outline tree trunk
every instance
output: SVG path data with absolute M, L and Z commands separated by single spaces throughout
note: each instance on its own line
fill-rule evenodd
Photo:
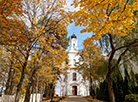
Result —
M 112 84 L 111 75 L 108 71 L 107 77 L 107 81 L 108 87 L 109 98 L 110 102 L 115 102 L 115 98 L 113 89 Z
M 35 76 L 37 71 L 37 67 L 35 67 L 35 69 L 33 70 L 32 75 L 30 76 L 29 81 L 30 81 L 30 83 L 28 83 L 27 89 L 26 89 L 25 99 L 24 102 L 30 102 L 30 97 L 32 92 L 32 88 L 34 85 L 35 84 Z M 37 75 L 37 77 L 39 76 Z M 37 79 L 38 82 L 38 79 Z M 37 90 L 39 90 L 37 89 Z M 36 97 L 38 97 L 36 96 Z M 36 94 L 37 95 L 37 94 Z
M 112 85 L 111 74 L 111 61 L 112 61 L 115 54 L 115 48 L 113 42 L 112 35 L 110 34 L 108 34 L 109 36 L 110 45 L 112 50 L 109 58 L 108 67 L 108 72 L 106 77 L 107 79 L 108 90 L 109 98 L 110 102 L 115 102 L 115 97 Z
M 13 71 L 10 83 L 9 92 L 10 96 L 12 94 L 14 86 L 13 83 L 14 79 L 13 81 L 14 77 L 15 71 L 13 68 Z
M 14 86 L 13 87 L 12 82 L 9 90 L 9 94 L 12 95 L 13 94 L 13 90 Z
M 29 81 L 32 83 L 28 83 L 28 85 L 26 91 L 25 98 L 24 102 L 30 102 L 30 97 L 33 90 L 33 86 L 34 86 L 36 80 L 35 79 L 36 75 L 35 77 L 37 70 L 38 72 L 39 65 L 38 67 L 39 63 L 38 62 L 36 66 L 36 60 L 34 60 L 34 71 L 33 69 L 32 74 L 29 78 Z M 37 88 L 36 93 L 35 97 L 36 95 L 35 101 L 37 101 L 38 91 L 38 83 L 39 77 L 37 73 Z M 40 60 L 40 57 L 39 58 Z
M 18 84 L 16 93 L 15 102 L 19 102 L 20 95 L 21 85 L 22 85 L 20 81 L 20 84 Z
M 9 90 L 8 92 L 9 89 L 10 84 L 9 86 L 10 83 L 11 73 L 12 72 L 10 67 L 10 70 L 8 74 L 8 79 L 6 83 L 6 87 L 5 92 L 6 95 L 9 94 Z
M 92 85 L 93 81 L 92 82 L 92 77 L 90 77 L 90 94 L 94 100 L 94 98 L 93 87 Z
M 8 79 L 6 83 L 6 87 L 5 92 L 6 96 L 8 93 L 9 95 L 10 83 L 12 76 L 11 77 L 12 71 L 12 66 L 13 62 L 11 60 L 10 69 L 8 75 Z
M 35 85 L 33 85 L 32 90 L 32 101 L 30 102 L 34 102 L 33 98 L 34 96 L 34 91 Z
M 34 81 L 28 84 L 25 96 L 25 98 L 24 102 L 30 102 L 30 97 L 32 92 L 32 88 L 34 83 Z M 32 96 L 32 98 L 33 98 L 33 97 Z
M 27 64 L 27 62 L 29 55 L 25 60 L 22 71 L 20 81 L 18 85 L 17 84 L 17 89 L 16 93 L 15 102 L 19 102 L 20 94 L 21 89 L 22 85 L 25 75 L 25 71 Z
M 50 91 L 49 93 L 49 87 L 48 83 L 46 83 L 45 90 L 46 98 L 49 99 L 49 95 Z
M 50 91 L 51 89 L 50 96 L 51 100 L 53 100 L 54 94 L 54 86 L 52 82 L 50 85 Z

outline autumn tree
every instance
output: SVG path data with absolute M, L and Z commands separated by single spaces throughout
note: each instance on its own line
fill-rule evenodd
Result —
M 65 17 L 66 12 L 62 9 L 64 3 L 65 5 L 65 1 L 57 0 L 24 0 L 20 3 L 22 4 L 21 8 L 15 6 L 15 10 L 17 8 L 22 11 L 20 15 L 15 12 L 9 6 L 9 8 L 13 14 L 12 16 L 8 15 L 6 19 L 13 22 L 17 22 L 16 24 L 14 23 L 8 26 L 10 28 L 15 28 L 11 30 L 9 29 L 7 30 L 3 29 L 4 33 L 1 38 L 7 37 L 8 39 L 9 40 L 2 39 L 2 40 L 1 44 L 3 48 L 4 46 L 7 56 L 9 52 L 10 58 L 9 63 L 11 62 L 11 69 L 16 69 L 14 70 L 18 71 L 18 76 L 14 76 L 18 79 L 16 84 L 14 84 L 14 89 L 18 89 L 13 93 L 17 93 L 16 94 L 15 102 L 19 101 L 21 95 L 25 94 L 25 102 L 29 102 L 30 96 L 34 84 L 36 80 L 35 78 L 38 74 L 38 72 L 40 69 L 44 71 L 43 63 L 46 63 L 46 60 L 43 60 L 46 55 L 47 57 L 48 53 L 51 53 L 58 55 L 57 51 L 61 53 L 62 57 L 57 56 L 61 59 L 56 62 L 54 60 L 53 64 L 59 64 L 59 68 L 65 57 L 66 55 L 64 54 L 65 50 L 64 48 L 67 48 L 67 45 L 64 44 L 64 42 L 68 43 L 67 36 L 66 26 L 67 22 L 65 18 Z M 10 83 L 10 80 L 13 76 L 11 78 L 10 70 L 10 66 L 8 67 L 9 71 L 7 83 Z M 9 89 L 10 84 L 7 84 L 7 86 L 6 90 L 10 90 Z M 13 3 L 18 3 L 19 0 L 17 1 L 13 1 Z M 13 6 L 11 2 L 7 1 L 7 2 L 11 3 L 9 5 Z M 23 29 L 18 29 L 18 27 L 20 27 Z M 49 61 L 53 61 L 53 57 L 52 59 Z M 1 3 L 5 1 L 3 0 L 2 0 Z M 5 3 L 6 5 L 9 3 Z M 6 32 L 9 31 L 11 32 Z M 61 61 L 60 63 L 58 62 Z
M 26 0 L 23 2 L 25 6 L 23 8 L 27 11 L 25 21 L 27 17 L 27 19 L 29 22 L 31 26 L 30 28 L 31 32 L 27 34 L 29 34 L 28 38 L 30 40 L 29 44 L 27 44 L 30 50 L 29 53 L 31 53 L 34 49 L 34 55 L 38 57 L 38 65 L 34 70 L 31 78 L 32 80 L 39 67 L 39 63 L 40 63 L 42 57 L 41 56 L 42 53 L 44 53 L 46 54 L 52 50 L 52 48 L 58 46 L 56 45 L 59 40 L 58 40 L 62 35 L 66 34 L 65 23 L 64 18 L 62 15 L 65 13 L 63 9 L 59 9 L 64 7 L 62 6 L 65 2 L 66 1 L 61 1 L 57 0 L 51 1 L 50 0 L 46 1 L 42 0 L 42 1 L 39 0 L 29 1 Z M 25 100 L 25 102 L 29 101 L 28 95 L 26 95 Z M 19 82 L 18 86 L 19 85 L 20 87 L 18 88 L 17 86 L 17 91 L 20 90 L 21 86 Z M 22 82 L 24 81 L 22 80 L 19 81 Z M 21 75 L 24 76 L 24 74 Z M 31 93 L 31 92 L 32 91 L 28 92 Z M 28 94 L 27 91 L 26 94 Z M 60 26 L 61 25 L 63 26 Z M 40 53 L 41 51 L 41 54 Z
M 1 0 L 0 3 L 0 10 L 1 8 L 0 13 L 0 44 L 10 44 L 10 42 L 16 42 L 18 37 L 20 36 L 20 34 L 19 30 L 22 31 L 23 29 L 23 25 L 22 27 L 23 22 L 18 19 L 18 16 L 23 16 L 23 12 L 25 12 L 21 9 L 23 5 L 22 5 L 21 1 L 23 0 Z
M 68 68 L 68 64 L 66 63 L 65 62 L 67 58 L 68 60 L 67 53 L 68 52 L 63 52 L 62 50 L 58 50 L 57 53 L 53 54 L 54 53 L 50 53 L 48 56 L 48 59 L 46 60 L 50 60 L 52 57 L 52 59 L 53 60 L 49 61 L 48 66 L 49 66 L 51 70 L 51 74 L 53 77 L 51 81 L 46 83 L 47 84 L 45 88 L 49 90 L 44 90 L 50 95 L 46 98 L 51 98 L 52 101 L 54 96 L 55 90 L 56 82 L 59 77 L 60 77 L 61 73 L 64 74 Z
M 46 84 L 50 85 L 49 86 L 49 90 L 46 90 L 46 91 L 50 96 L 51 100 L 53 99 L 55 90 L 55 86 L 56 84 L 57 78 L 62 71 L 64 74 L 64 70 L 67 70 L 65 66 L 68 66 L 66 65 L 65 65 L 63 70 L 63 64 L 64 62 L 67 58 L 67 53 L 62 49 L 60 48 L 56 49 L 51 49 L 51 51 L 46 54 L 46 56 L 42 54 L 39 51 L 40 55 L 39 57 L 42 56 L 41 60 L 40 61 L 38 60 L 32 60 L 36 62 L 32 64 L 34 65 L 30 67 L 32 67 L 30 71 L 33 71 L 31 72 L 29 72 L 29 76 L 30 74 L 29 79 L 30 83 L 28 83 L 25 96 L 25 102 L 27 102 L 27 100 L 30 100 L 30 97 L 29 97 L 34 90 L 32 88 L 36 85 L 36 81 L 38 80 L 40 82 L 37 82 L 38 84 L 37 88 L 35 89 L 35 93 L 41 92 L 39 91 L 38 90 L 38 86 L 44 87 L 43 88 L 44 91 Z M 39 75 L 39 79 L 36 80 L 35 76 L 36 77 L 38 77 Z M 32 69 L 33 67 L 34 71 Z M 31 73 L 33 74 L 31 75 L 30 75 Z
M 4 85 L 6 89 L 5 89 L 4 93 L 10 95 L 8 94 L 13 94 L 14 90 L 15 91 L 14 89 L 18 82 L 18 80 L 17 80 L 20 74 L 19 75 L 21 65 L 20 67 L 18 60 L 18 59 L 19 58 L 21 57 L 17 54 L 15 49 L 16 49 L 15 47 L 9 48 L 7 49 L 6 47 L 2 46 L 1 45 L 1 49 L 0 53 L 1 55 L 0 62 L 1 60 L 0 66 L 2 71 L 0 72 L 2 73 L 1 76 L 1 82 L 5 83 L 1 85 L 4 87 Z M 12 53 L 9 51 L 7 50 L 10 50 L 15 51 L 16 55 L 15 57 L 14 53 Z M 17 57 L 18 55 L 18 58 Z
M 120 62 L 123 56 L 128 52 L 128 48 L 138 41 L 137 39 L 126 45 L 115 47 L 117 45 L 112 43 L 114 42 L 113 36 L 115 36 L 120 37 L 125 36 L 129 33 L 133 31 L 131 30 L 136 27 L 135 26 L 136 22 L 135 23 L 134 19 L 136 20 L 137 18 L 137 8 L 138 2 L 135 0 L 115 0 L 117 1 L 109 0 L 94 0 L 96 1 L 90 0 L 74 0 L 74 3 L 71 5 L 75 5 L 73 6 L 78 7 L 79 5 L 80 9 L 78 11 L 74 11 L 71 15 L 69 19 L 70 23 L 74 21 L 76 26 L 79 25 L 85 26 L 85 27 L 81 32 L 81 33 L 86 32 L 93 32 L 93 36 L 90 38 L 97 40 L 98 40 L 103 36 L 107 35 L 109 39 L 109 44 L 110 52 L 108 62 L 108 72 L 106 77 L 107 79 L 110 102 L 115 102 L 115 99 L 112 84 L 111 78 L 111 74 L 114 70 L 116 65 L 118 65 Z M 111 63 L 114 57 L 116 52 L 121 50 L 123 50 L 122 51 L 117 59 L 117 63 L 115 63 L 112 67 Z
M 101 54 L 102 54 L 102 51 L 99 45 L 98 47 L 98 44 L 94 44 L 94 40 L 90 39 L 92 38 L 86 38 L 88 39 L 84 40 L 83 45 L 84 48 L 79 52 L 80 57 L 79 61 L 79 65 L 77 65 L 77 69 L 82 75 L 85 81 L 86 79 L 89 80 L 90 84 L 90 94 L 94 99 L 95 93 L 94 94 L 95 90 L 95 89 L 93 85 L 94 81 L 99 80 L 100 82 L 100 78 L 96 72 L 98 68 L 98 67 L 102 65 L 102 60 L 103 62 L 104 58 Z

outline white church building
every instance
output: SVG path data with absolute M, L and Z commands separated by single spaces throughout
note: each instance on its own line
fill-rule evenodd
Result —
M 79 50 L 77 45 L 78 39 L 77 41 L 77 37 L 74 33 L 71 37 L 71 46 L 69 51 L 68 52 L 69 60 L 70 70 L 67 71 L 68 74 L 66 75 L 61 75 L 62 79 L 60 83 L 61 84 L 60 87 L 60 95 L 63 96 L 67 95 L 68 96 L 73 95 L 88 96 L 89 94 L 89 82 L 88 80 L 84 81 L 81 74 L 78 73 L 75 69 L 75 64 L 79 62 L 79 57 L 81 57 L 77 54 Z

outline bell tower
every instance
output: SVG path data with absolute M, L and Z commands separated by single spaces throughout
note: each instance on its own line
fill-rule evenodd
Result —
M 78 40 L 77 37 L 73 31 L 72 37 L 71 35 L 70 46 L 68 53 L 69 65 L 70 70 L 66 71 L 68 72 L 67 76 L 63 75 L 60 77 L 62 77 L 61 84 L 61 96 L 67 95 L 67 96 L 71 95 L 75 95 L 88 96 L 89 94 L 89 81 L 87 80 L 83 80 L 83 78 L 81 74 L 77 71 L 75 70 L 76 68 L 76 66 L 79 62 L 80 55 L 78 55 L 78 51 L 79 51 L 77 44 Z
M 78 50 L 77 41 L 78 43 L 77 37 L 74 33 L 71 37 L 71 46 L 70 50 Z

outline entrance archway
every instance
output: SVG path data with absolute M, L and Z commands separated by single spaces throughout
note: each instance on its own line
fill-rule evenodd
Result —
M 77 86 L 72 86 L 72 95 L 77 95 Z

